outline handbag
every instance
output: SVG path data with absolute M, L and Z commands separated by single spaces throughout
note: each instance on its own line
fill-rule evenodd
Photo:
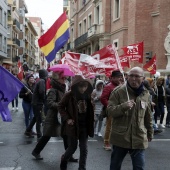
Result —
M 101 111 L 100 115 L 104 118 L 108 117 L 107 107 L 105 106 L 103 106 Z

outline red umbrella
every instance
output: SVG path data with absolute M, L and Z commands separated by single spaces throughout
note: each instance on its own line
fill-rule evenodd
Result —
M 66 76 L 75 76 L 75 74 L 71 71 L 69 66 L 65 64 L 57 64 L 52 66 L 48 69 L 51 71 L 58 72 L 63 72 L 63 75 Z

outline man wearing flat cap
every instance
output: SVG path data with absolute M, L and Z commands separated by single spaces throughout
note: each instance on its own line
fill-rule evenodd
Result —
M 103 104 L 106 109 L 107 107 L 109 98 L 111 93 L 114 89 L 116 87 L 120 85 L 121 83 L 122 85 L 123 80 L 123 76 L 121 72 L 118 70 L 116 70 L 112 72 L 110 79 L 110 83 L 105 86 L 104 88 L 100 99 L 102 104 Z M 107 150 L 111 150 L 111 147 L 109 143 L 109 139 L 111 128 L 111 117 L 107 117 L 106 120 L 106 125 L 104 137 L 104 149 Z

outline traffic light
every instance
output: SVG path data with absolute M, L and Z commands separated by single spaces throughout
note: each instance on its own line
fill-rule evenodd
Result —
M 146 63 L 150 60 L 152 59 L 152 52 L 148 52 L 144 53 L 146 54 L 145 59 L 146 57 Z

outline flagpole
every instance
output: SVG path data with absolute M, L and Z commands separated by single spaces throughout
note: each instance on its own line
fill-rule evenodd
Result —
M 119 56 L 114 44 L 112 44 L 112 47 L 115 53 L 116 58 L 118 66 L 119 69 L 123 76 L 124 83 L 125 82 L 126 82 L 123 69 L 122 69 L 120 61 Z M 129 101 L 130 100 L 127 88 L 127 83 L 125 87 L 126 87 L 126 92 L 128 100 Z

